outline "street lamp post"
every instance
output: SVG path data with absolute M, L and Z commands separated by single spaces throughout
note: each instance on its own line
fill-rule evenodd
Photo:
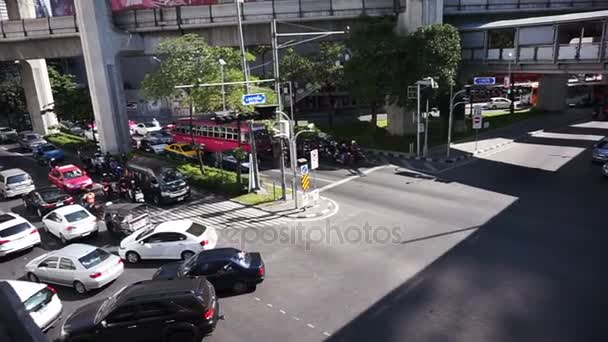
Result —
M 241 6 L 244 0 L 235 0 L 237 19 L 239 39 L 240 46 L 241 60 L 245 83 L 244 84 L 244 89 L 246 94 L 249 93 L 249 80 L 247 68 L 246 54 L 244 44 L 244 39 L 242 23 Z
M 453 111 L 456 106 L 460 104 L 465 104 L 466 102 L 464 101 L 454 104 L 454 101 L 456 97 L 467 91 L 465 90 L 461 90 L 457 92 L 458 93 L 452 95 L 453 90 L 453 86 L 451 84 L 450 89 L 450 96 L 449 113 L 448 132 L 447 145 L 446 158 L 450 158 L 451 140 L 452 136 L 453 116 Z
M 221 58 L 217 61 L 220 65 L 221 80 L 222 84 L 221 86 L 222 96 L 223 111 L 226 112 L 226 95 L 224 81 L 225 83 L 224 72 L 224 67 L 226 64 L 226 62 L 222 59 Z
M 510 114 L 514 114 L 514 99 L 512 87 L 513 83 L 512 76 L 511 67 L 511 63 L 513 55 L 513 53 L 509 51 L 508 56 L 509 56 L 508 73 L 509 77 L 508 88 L 509 93 L 508 94 L 509 100 L 511 101 L 510 106 Z
M 416 156 L 420 158 L 420 128 L 421 106 L 420 100 L 421 94 L 421 86 L 430 87 L 434 89 L 438 88 L 438 84 L 434 80 L 432 77 L 426 77 L 416 82 L 417 90 L 417 115 L 416 126 L 417 124 L 416 131 L 417 135 L 416 139 L 417 145 L 417 151 Z
M 274 19 L 271 22 L 271 37 L 273 57 L 273 65 L 275 84 L 275 92 L 277 95 L 277 113 L 276 120 L 280 120 L 281 115 L 286 115 L 282 112 L 283 106 L 280 90 L 280 70 L 278 50 L 290 47 L 333 35 L 340 34 L 344 34 L 348 31 L 324 31 L 317 28 L 296 24 L 282 23 L 286 25 L 290 25 L 301 28 L 310 28 L 312 32 L 279 33 L 277 27 L 278 20 Z M 285 169 L 283 151 L 283 139 L 280 139 L 280 156 L 281 186 L 283 193 L 282 199 L 286 199 L 286 190 Z M 289 41 L 279 45 L 278 37 L 311 37 L 296 41 Z M 290 156 L 292 168 L 295 170 L 294 163 L 296 162 L 297 156 L 293 142 L 290 145 Z M 291 123 L 291 132 L 293 137 L 293 128 L 294 124 L 292 119 L 287 118 Z M 297 199 L 297 193 L 294 197 Z

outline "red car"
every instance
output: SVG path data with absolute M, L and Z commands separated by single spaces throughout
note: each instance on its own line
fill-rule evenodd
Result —
M 92 180 L 85 171 L 74 165 L 68 164 L 70 165 L 56 166 L 51 170 L 48 176 L 49 181 L 54 185 L 69 192 L 78 192 L 93 184 Z

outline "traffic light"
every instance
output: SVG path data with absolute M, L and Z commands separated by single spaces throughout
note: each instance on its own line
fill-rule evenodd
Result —
M 258 105 L 260 106 L 255 106 L 254 113 L 256 113 L 256 117 L 255 120 L 274 119 L 276 115 L 276 110 L 278 106 L 276 105 Z

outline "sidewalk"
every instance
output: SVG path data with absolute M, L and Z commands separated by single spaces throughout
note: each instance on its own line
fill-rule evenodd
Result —
M 477 143 L 474 135 L 452 143 L 450 150 L 450 158 L 446 158 L 446 144 L 436 146 L 431 148 L 426 158 L 418 157 L 408 153 L 369 149 L 367 150 L 373 154 L 386 157 L 426 162 L 453 163 L 498 148 L 529 136 L 540 130 L 548 130 L 560 127 L 566 124 L 591 117 L 591 110 L 587 108 L 581 109 L 568 109 L 560 113 L 549 113 L 518 122 L 511 125 L 483 132 L 477 136 Z

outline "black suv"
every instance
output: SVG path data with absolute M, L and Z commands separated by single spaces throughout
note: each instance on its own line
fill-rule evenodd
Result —
M 260 253 L 254 252 L 246 252 L 233 248 L 214 248 L 216 249 L 205 250 L 183 262 L 172 263 L 163 265 L 154 275 L 152 279 L 175 279 L 189 277 L 206 277 L 214 286 L 218 292 L 231 290 L 238 293 L 255 290 L 256 286 L 264 280 L 265 276 L 265 267 Z
M 215 329 L 219 316 L 219 307 L 214 288 L 205 278 L 185 279 L 175 280 L 151 280 L 138 282 L 126 287 L 107 299 L 91 303 L 79 308 L 66 319 L 61 330 L 63 341 L 127 341 L 131 342 L 170 341 L 199 341 Z

